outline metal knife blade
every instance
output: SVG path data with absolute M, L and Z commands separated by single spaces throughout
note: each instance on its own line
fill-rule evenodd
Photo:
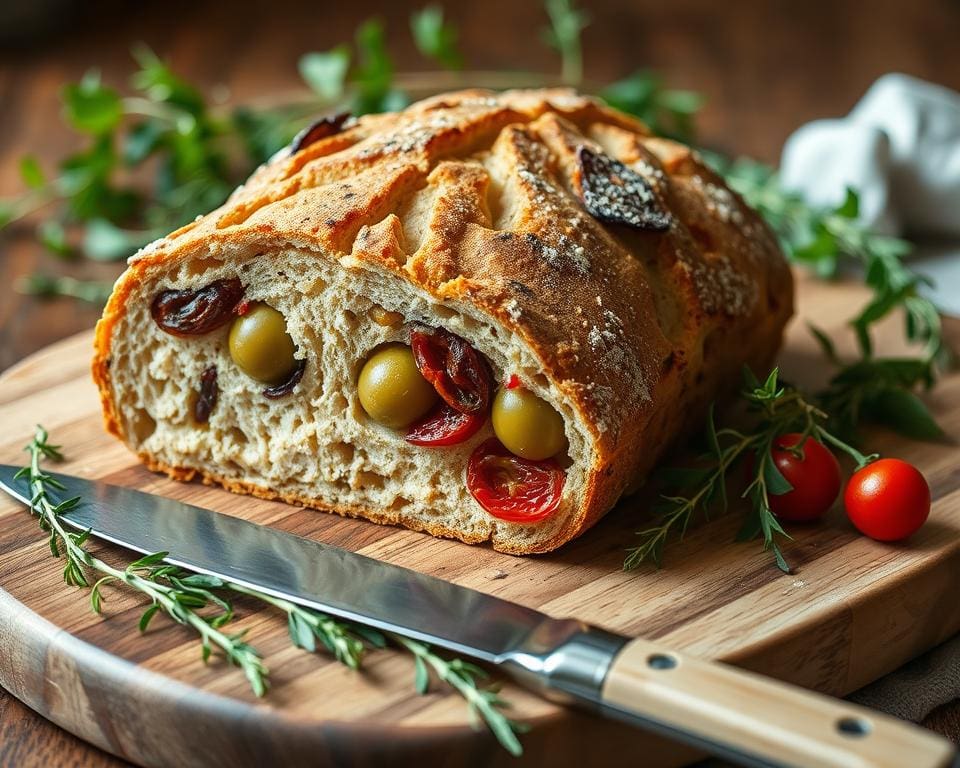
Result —
M 540 655 L 582 635 L 587 641 L 574 643 L 573 653 L 589 656 L 588 686 L 599 685 L 606 667 L 590 653 L 593 645 L 604 652 L 618 650 L 628 640 L 572 620 L 554 619 L 538 611 L 405 568 L 222 513 L 132 489 L 51 472 L 66 490 L 49 491 L 52 502 L 77 496 L 83 501 L 61 518 L 72 527 L 140 553 L 169 552 L 168 563 L 212 575 L 340 617 L 430 643 L 489 663 L 540 673 Z M 0 488 L 29 505 L 28 480 L 14 478 L 19 468 L 0 464 Z M 578 695 L 583 683 L 570 681 Z

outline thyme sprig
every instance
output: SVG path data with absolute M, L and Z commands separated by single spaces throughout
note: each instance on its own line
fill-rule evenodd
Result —
M 662 563 L 664 546 L 672 535 L 682 538 L 693 518 L 701 512 L 706 518 L 718 506 L 725 511 L 727 507 L 727 480 L 730 469 L 747 457 L 752 458 L 749 482 L 740 496 L 749 500 L 749 511 L 737 536 L 737 540 L 744 541 L 760 537 L 765 550 L 771 551 L 778 568 L 788 574 L 791 570 L 778 544 L 778 537 L 790 538 L 770 508 L 770 496 L 788 493 L 793 489 L 776 465 L 771 451 L 777 438 L 785 433 L 796 432 L 801 434 L 800 447 L 808 436 L 849 454 L 860 468 L 877 457 L 862 453 L 829 430 L 826 413 L 805 398 L 799 390 L 779 382 L 779 371 L 775 368 L 761 384 L 749 369 L 745 369 L 745 388 L 740 394 L 753 421 L 751 429 L 717 428 L 712 409 L 707 420 L 708 453 L 694 467 L 670 468 L 661 472 L 664 486 L 690 489 L 686 495 L 669 493 L 662 495 L 654 508 L 656 520 L 653 526 L 637 532 L 641 543 L 629 549 L 624 564 L 624 569 L 631 569 L 650 559 L 659 567 Z
M 287 617 L 289 637 L 294 646 L 312 653 L 324 647 L 339 662 L 352 669 L 359 669 L 368 650 L 386 648 L 388 638 L 395 646 L 410 653 L 414 660 L 416 691 L 426 693 L 429 683 L 428 667 L 463 697 L 478 724 L 484 721 L 498 741 L 513 755 L 523 754 L 517 735 L 525 731 L 524 725 L 509 719 L 503 711 L 508 705 L 493 687 L 480 688 L 479 681 L 487 676 L 484 669 L 458 658 L 448 659 L 434 652 L 428 645 L 391 633 L 387 636 L 371 628 L 341 620 L 272 595 L 207 574 L 196 573 L 164 562 L 167 551 L 142 556 L 120 569 L 105 562 L 84 548 L 91 533 L 66 530 L 60 517 L 81 504 L 79 496 L 55 502 L 50 491 L 65 491 L 63 484 L 41 468 L 42 460 L 63 461 L 60 447 L 51 443 L 47 431 L 39 425 L 26 449 L 30 455 L 29 465 L 21 469 L 15 477 L 29 481 L 30 505 L 48 539 L 52 555 L 65 558 L 63 577 L 67 585 L 90 588 L 91 609 L 100 614 L 105 600 L 103 588 L 112 583 L 123 584 L 150 600 L 138 623 L 141 632 L 146 631 L 157 613 L 165 613 L 175 622 L 195 631 L 201 641 L 201 657 L 206 663 L 215 650 L 243 671 L 256 696 L 265 696 L 269 686 L 269 672 L 260 653 L 244 639 L 245 632 L 227 633 L 221 629 L 235 618 L 234 607 L 224 593 L 239 594 L 283 612 Z
M 389 636 L 393 642 L 408 650 L 415 658 L 415 689 L 422 694 L 428 693 L 430 679 L 429 670 L 433 671 L 439 679 L 457 690 L 467 702 L 476 721 L 483 720 L 503 747 L 514 756 L 522 755 L 522 747 L 517 736 L 527 730 L 526 725 L 510 719 L 502 711 L 510 705 L 499 694 L 495 687 L 480 688 L 477 681 L 487 677 L 487 673 L 480 667 L 460 659 L 447 660 L 434 652 L 430 646 L 422 642 L 391 633 Z
M 65 562 L 63 577 L 68 586 L 90 587 L 89 573 L 99 574 L 90 592 L 92 609 L 99 613 L 102 606 L 102 587 L 109 582 L 120 582 L 148 598 L 151 603 L 140 622 L 140 629 L 144 631 L 155 613 L 162 611 L 177 623 L 194 629 L 201 641 L 203 657 L 207 660 L 213 647 L 219 649 L 228 661 L 242 670 L 256 695 L 261 696 L 267 691 L 267 670 L 259 653 L 243 639 L 243 633 L 228 634 L 220 630 L 233 616 L 230 606 L 209 592 L 209 580 L 199 575 L 179 577 L 170 572 L 153 569 L 167 554 L 157 553 L 138 559 L 124 568 L 117 568 L 92 555 L 84 547 L 90 532 L 74 532 L 66 530 L 60 518 L 78 505 L 82 499 L 74 497 L 55 503 L 50 499 L 49 490 L 65 490 L 61 482 L 41 469 L 41 459 L 60 461 L 63 457 L 59 447 L 50 443 L 47 431 L 39 426 L 27 448 L 31 461 L 16 477 L 28 479 L 31 496 L 31 509 L 38 518 L 41 529 L 48 533 L 50 551 L 56 557 L 64 556 Z M 213 614 L 199 612 L 212 606 L 217 610 Z
M 289 636 L 294 646 L 312 653 L 317 651 L 317 640 L 340 662 L 352 669 L 360 669 L 364 656 L 369 648 L 386 648 L 386 641 L 382 634 L 370 628 L 337 620 L 324 613 L 306 608 L 290 601 L 233 583 L 227 583 L 227 587 L 234 592 L 248 596 L 279 609 L 287 615 Z

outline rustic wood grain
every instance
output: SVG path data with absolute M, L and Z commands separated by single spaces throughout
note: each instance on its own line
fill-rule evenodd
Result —
M 842 696 L 960 630 L 960 606 L 954 596 L 960 569 L 960 451 L 955 444 L 914 444 L 880 432 L 871 436 L 869 447 L 913 460 L 928 474 L 936 500 L 930 522 L 906 545 L 885 545 L 858 536 L 838 509 L 821 525 L 796 527 L 784 554 L 798 567 L 793 575 L 780 574 L 756 544 L 735 544 L 736 513 L 693 528 L 685 541 L 670 548 L 665 570 L 621 571 L 623 552 L 648 502 L 644 498 L 624 504 L 581 539 L 552 554 L 522 559 L 416 533 L 235 495 L 197 484 L 178 484 L 143 470 L 121 444 L 102 433 L 97 397 L 85 369 L 92 337 L 82 333 L 23 361 L 0 377 L 0 461 L 22 461 L 20 449 L 39 415 L 69 456 L 62 471 L 103 479 L 211 507 L 432 574 L 562 616 L 574 616 L 629 635 L 644 635 L 697 656 L 723 659 L 775 677 Z M 290 646 L 282 618 L 251 603 L 240 603 L 238 627 L 249 629 L 272 671 L 273 688 L 266 700 L 255 700 L 240 672 L 216 660 L 204 666 L 191 633 L 161 618 L 143 638 L 134 630 L 142 602 L 118 589 L 107 588 L 105 616 L 92 614 L 84 592 L 65 587 L 33 520 L 16 503 L 0 502 L 0 683 L 35 710 L 88 741 L 131 762 L 150 765 L 255 765 L 270 760 L 325 765 L 348 759 L 366 762 L 424 760 L 436 765 L 514 764 L 487 734 L 471 731 L 463 702 L 437 685 L 426 698 L 413 693 L 411 660 L 398 652 L 374 652 L 363 673 L 349 671 L 323 654 L 309 655 Z M 517 716 L 535 726 L 525 740 L 527 765 L 597 764 L 596 744 L 622 749 L 642 750 L 651 765 L 675 765 L 691 757 L 668 743 L 588 715 L 563 710 L 507 683 L 504 694 L 515 703 Z M 800 311 L 838 334 L 853 304 L 865 297 L 861 288 L 801 280 Z M 800 319 L 796 320 L 782 358 L 787 375 L 812 384 L 827 373 Z M 960 373 L 944 379 L 930 402 L 949 434 L 960 434 Z M 895 349 L 899 328 L 887 325 L 887 349 Z M 95 546 L 109 560 L 123 556 L 115 547 Z

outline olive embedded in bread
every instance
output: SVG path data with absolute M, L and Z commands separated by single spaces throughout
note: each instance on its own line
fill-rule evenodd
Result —
M 261 382 L 269 384 L 279 384 L 287 379 L 296 366 L 294 342 L 287 331 L 285 318 L 280 312 L 266 304 L 257 303 L 233 322 L 229 335 L 229 349 L 231 357 L 238 367 L 251 377 Z
M 437 394 L 434 388 L 423 376 L 418 369 L 411 349 L 404 344 L 392 344 L 376 351 L 364 364 L 358 380 L 358 393 L 361 404 L 368 415 L 375 421 L 385 426 L 396 428 L 406 427 L 427 413 L 437 401 Z
M 566 441 L 563 418 L 552 406 L 523 387 L 508 388 L 503 387 L 496 394 L 492 409 L 492 422 L 495 434 L 504 446 L 513 454 L 533 461 L 551 458 L 566 448 Z

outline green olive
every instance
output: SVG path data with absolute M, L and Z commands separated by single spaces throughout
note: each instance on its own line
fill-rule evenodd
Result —
M 378 350 L 366 361 L 359 376 L 358 393 L 361 404 L 368 415 L 375 421 L 385 426 L 396 428 L 406 427 L 427 413 L 437 400 L 437 394 L 433 387 L 419 372 L 411 348 L 402 344 L 392 344 Z
M 542 460 L 554 456 L 566 448 L 566 442 L 563 419 L 552 406 L 528 390 L 520 387 L 510 389 L 500 388 L 495 397 L 492 408 L 492 423 L 496 436 L 509 451 L 523 458 L 531 460 Z
M 291 374 L 295 366 L 295 344 L 286 329 L 286 322 L 282 314 L 268 305 L 259 303 L 251 307 L 248 312 L 234 320 L 229 333 L 229 349 L 232 359 L 243 372 L 261 382 L 274 385 L 284 382 Z

